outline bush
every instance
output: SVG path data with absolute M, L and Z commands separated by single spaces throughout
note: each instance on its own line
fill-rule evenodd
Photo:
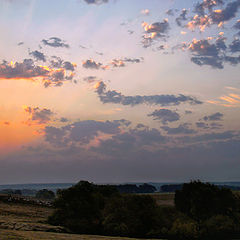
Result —
M 108 235 L 120 236 L 139 237 L 145 237 L 152 229 L 156 222 L 157 205 L 152 197 L 145 195 L 124 195 L 113 198 L 108 202 L 104 211 L 104 219 L 103 224 L 104 232 Z
M 41 189 L 43 190 L 40 190 L 37 192 L 35 197 L 41 199 L 49 200 L 53 200 L 55 197 L 55 196 L 54 192 L 46 189 Z
M 198 229 L 199 228 L 197 223 L 194 221 L 190 219 L 184 218 L 186 219 L 181 218 L 176 220 L 175 220 L 169 234 L 172 239 L 185 240 L 191 240 L 198 239 L 199 232 Z
M 175 205 L 177 209 L 185 214 L 190 217 L 198 221 L 202 221 L 216 215 L 225 215 L 232 216 L 236 210 L 237 202 L 236 198 L 232 192 L 232 191 L 228 189 L 222 188 L 221 189 L 214 185 L 207 183 L 203 183 L 199 181 L 194 181 L 183 185 L 182 190 L 176 191 L 175 198 Z
M 205 221 L 201 226 L 201 239 L 208 239 L 210 240 L 214 238 L 215 239 L 222 239 L 226 240 L 227 239 L 232 239 L 234 236 L 235 231 L 236 233 L 236 226 L 234 222 L 230 217 L 221 215 L 216 215 Z
M 101 227 L 102 215 L 101 211 L 104 209 L 105 203 L 106 198 L 110 197 L 112 194 L 117 193 L 116 189 L 110 186 L 98 186 L 85 181 L 82 181 L 74 186 L 68 189 L 63 190 L 59 190 L 57 194 L 57 198 L 54 203 L 55 211 L 51 217 L 49 217 L 49 222 L 54 225 L 59 225 L 63 226 L 76 233 L 97 234 L 101 233 Z

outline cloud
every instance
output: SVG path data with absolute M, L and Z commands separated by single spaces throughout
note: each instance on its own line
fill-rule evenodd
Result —
M 30 79 L 38 77 L 44 77 L 48 75 L 49 71 L 43 67 L 34 65 L 34 64 L 33 60 L 29 59 L 24 59 L 22 63 L 15 62 L 15 63 L 12 62 L 9 64 L 5 61 L 2 62 L 2 64 L 0 64 L 0 79 Z
M 240 105 L 240 95 L 239 95 L 235 93 L 229 93 L 228 95 L 224 95 L 218 98 L 218 100 L 209 100 L 208 103 L 217 105 L 227 107 L 239 107 Z
M 29 55 L 32 56 L 37 60 L 41 61 L 46 62 L 46 57 L 43 53 L 36 50 L 31 52 L 30 51 Z
M 166 11 L 166 14 L 170 16 L 174 16 L 174 10 L 172 9 L 170 9 Z
M 184 9 L 182 9 L 181 14 L 176 18 L 176 22 L 178 26 L 182 26 L 182 22 L 187 20 L 187 17 L 186 17 L 188 13 L 188 10 Z
M 174 122 L 180 120 L 180 115 L 175 111 L 174 111 L 167 109 L 158 109 L 160 110 L 156 110 L 150 114 L 148 114 L 148 116 L 153 117 L 154 120 L 159 120 L 164 124 L 166 124 L 170 122 Z
M 148 22 L 144 22 L 143 21 L 142 26 L 144 29 L 144 35 L 141 37 L 143 38 L 142 43 L 145 48 L 146 48 L 152 45 L 153 41 L 154 40 L 161 39 L 165 39 L 170 28 L 170 26 L 167 19 L 165 19 L 161 22 L 157 22 L 150 24 L 146 23 Z
M 240 20 L 237 20 L 237 21 L 234 25 L 233 27 L 238 30 L 240 30 Z
M 217 10 L 212 11 L 211 16 L 213 22 L 217 24 L 221 23 L 222 22 L 228 21 L 235 17 L 236 17 L 236 15 L 240 6 L 240 1 L 238 0 L 228 3 L 226 7 L 222 10 L 219 9 Z
M 106 0 L 83 0 L 88 4 L 100 4 L 107 3 L 110 1 Z
M 69 81 L 73 79 L 74 73 L 70 71 L 66 72 L 66 69 L 62 68 L 58 68 L 54 69 L 47 66 L 39 66 L 35 65 L 32 59 L 24 59 L 22 63 L 14 62 L 8 63 L 4 60 L 0 66 L 0 79 L 4 80 L 7 79 L 19 79 L 35 81 L 40 80 L 42 81 L 44 86 L 46 87 L 51 86 L 61 86 L 64 82 Z
M 104 70 L 109 69 L 112 67 L 114 68 L 121 67 L 125 67 L 126 65 L 126 63 L 141 63 L 143 60 L 143 58 L 129 58 L 125 57 L 125 58 L 116 59 L 112 59 L 109 64 L 103 65 L 102 63 L 98 63 L 92 59 L 89 59 L 82 62 L 82 66 L 85 68 L 89 69 L 93 69 L 97 70 L 102 69 Z
M 78 66 L 74 63 L 68 62 L 70 61 L 65 61 L 58 57 L 54 56 L 52 56 L 53 60 L 49 61 L 51 62 L 51 67 L 56 68 L 64 68 L 66 70 L 74 72 L 76 67 Z
M 239 39 L 235 39 L 235 41 L 234 39 L 232 43 L 231 43 L 229 47 L 232 53 L 240 52 L 240 40 Z
M 205 11 L 207 10 L 211 12 L 212 12 L 213 8 L 224 4 L 224 1 L 222 0 L 203 0 L 200 4 L 199 2 L 195 5 L 194 10 L 195 12 L 201 15 L 205 15 Z
M 89 144 L 91 140 L 94 140 L 95 138 L 105 134 L 110 135 L 116 134 L 120 132 L 121 128 L 120 127 L 130 123 L 122 120 L 108 121 L 104 121 L 87 120 L 85 121 L 78 121 L 59 128 L 50 126 L 46 126 L 44 130 L 45 140 L 55 146 L 62 147 L 78 144 L 82 145 Z
M 49 123 L 51 121 L 54 114 L 50 109 L 45 108 L 41 109 L 38 107 L 34 107 L 24 106 L 24 111 L 28 113 L 30 116 L 26 123 L 29 125 L 34 124 L 40 124 L 38 125 Z
M 155 105 L 166 106 L 174 106 L 178 105 L 182 103 L 187 103 L 195 105 L 196 104 L 201 104 L 203 103 L 194 97 L 188 96 L 182 94 L 178 95 L 155 95 L 143 96 L 139 95 L 133 96 L 126 96 L 121 93 L 114 90 L 106 90 L 106 85 L 104 82 L 100 81 L 95 86 L 96 91 L 101 102 L 104 103 L 111 103 L 134 106 L 141 104 Z
M 102 67 L 102 63 L 98 63 L 91 59 L 87 60 L 82 62 L 82 66 L 87 69 L 93 69 L 97 70 L 101 68 L 101 69 L 105 69 Z
M 203 119 L 205 121 L 218 121 L 222 120 L 222 119 L 224 115 L 222 113 L 218 112 L 216 113 L 215 113 L 211 115 L 208 116 L 204 116 Z
M 60 117 L 60 122 L 64 123 L 69 121 L 67 118 L 63 117 L 61 119 Z
M 24 42 L 20 42 L 16 45 L 20 46 L 24 44 Z
M 204 31 L 206 27 L 209 27 L 212 23 L 212 19 L 207 15 L 202 16 L 200 15 L 195 15 L 192 20 L 187 23 L 186 27 L 189 29 L 193 31 L 197 28 L 202 32 Z
M 95 76 L 86 76 L 88 77 L 84 77 L 83 80 L 84 81 L 89 83 L 93 83 L 98 81 L 98 78 Z
M 192 134 L 196 133 L 196 131 L 192 129 L 189 128 L 189 124 L 185 123 L 184 124 L 180 124 L 178 127 L 174 128 L 172 128 L 167 126 L 163 126 L 161 127 L 164 131 L 168 132 L 166 133 L 170 135 L 185 134 Z
M 62 47 L 63 48 L 67 48 L 71 47 L 69 45 L 64 42 L 66 41 L 64 41 L 59 38 L 55 37 L 52 37 L 46 40 L 46 39 L 41 40 L 43 41 L 41 42 L 45 45 L 56 48 Z
M 224 126 L 222 124 L 216 123 L 215 122 L 208 124 L 210 123 L 202 122 L 196 122 L 196 126 L 199 128 L 204 129 L 220 129 Z
M 205 39 L 199 40 L 193 39 L 189 46 L 189 51 L 194 55 L 191 59 L 191 61 L 200 66 L 207 65 L 209 65 L 214 68 L 223 69 L 224 57 L 223 57 L 225 54 L 226 46 L 224 42 L 224 38 L 223 37 L 219 37 L 215 42 L 216 43 L 211 43 L 209 39 Z

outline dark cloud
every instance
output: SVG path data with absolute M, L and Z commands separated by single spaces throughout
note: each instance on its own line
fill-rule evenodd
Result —
M 83 0 L 88 4 L 100 4 L 107 3 L 110 1 L 108 0 Z
M 112 59 L 110 63 L 105 65 L 101 64 L 103 63 L 98 63 L 95 61 L 91 59 L 90 59 L 83 61 L 82 66 L 85 68 L 89 69 L 93 69 L 97 70 L 102 69 L 104 70 L 109 69 L 112 67 L 114 68 L 121 67 L 125 67 L 126 65 L 126 63 L 140 63 L 145 59 L 141 58 L 129 58 L 125 57 L 125 58 L 116 59 Z
M 212 11 L 211 16 L 212 21 L 217 24 L 220 24 L 218 23 L 228 21 L 232 19 L 237 16 L 236 15 L 240 6 L 240 2 L 239 0 L 235 0 L 237 1 L 229 2 L 227 5 L 223 10 L 218 10 Z
M 237 39 L 233 40 L 233 41 L 229 46 L 231 52 L 233 53 L 240 52 L 240 40 L 238 39 Z
M 189 124 L 185 123 L 186 124 L 181 124 L 177 127 L 176 128 L 172 128 L 167 126 L 163 126 L 161 127 L 164 131 L 168 132 L 166 133 L 170 135 L 185 134 L 192 134 L 196 133 L 196 131 L 192 129 L 189 128 Z
M 183 8 L 180 14 L 176 19 L 176 22 L 178 26 L 182 26 L 182 22 L 186 21 L 187 19 L 187 17 L 186 17 L 188 13 L 188 10 L 184 9 Z
M 91 140 L 94 140 L 94 138 L 100 135 L 105 134 L 110 134 L 110 135 L 119 133 L 120 131 L 120 127 L 121 125 L 125 125 L 126 123 L 122 121 L 106 121 L 106 122 L 90 120 L 85 120 L 87 121 L 79 121 L 72 124 L 70 124 L 60 128 L 49 126 L 45 127 L 44 134 L 45 132 L 45 137 L 46 141 L 56 146 L 63 146 L 61 147 L 77 144 L 89 144 Z
M 188 96 L 182 94 L 178 95 L 156 95 L 142 96 L 138 95 L 134 96 L 126 96 L 121 93 L 114 90 L 106 90 L 106 85 L 105 83 L 101 81 L 96 84 L 95 88 L 101 102 L 104 103 L 112 103 L 126 105 L 130 105 L 132 106 L 142 104 L 154 105 L 167 106 L 173 106 L 178 105 L 182 103 L 197 104 L 201 104 L 203 103 L 194 97 Z
M 96 76 L 88 76 L 83 78 L 84 81 L 89 83 L 93 83 L 99 80 L 98 79 Z
M 209 124 L 210 123 L 202 122 L 197 122 L 196 125 L 198 128 L 205 129 L 212 129 L 212 130 L 216 129 L 220 129 L 224 126 L 221 124 L 213 122 Z
M 218 112 L 216 113 L 208 116 L 204 116 L 203 119 L 205 121 L 218 121 L 222 120 L 222 119 L 224 115 L 222 113 Z
M 172 9 L 170 9 L 166 11 L 166 14 L 170 16 L 174 16 L 174 10 Z
M 51 60 L 50 63 L 51 61 L 51 67 L 56 68 L 64 68 L 66 70 L 74 72 L 75 70 L 76 64 L 72 63 L 68 61 L 65 61 L 58 57 L 54 56 L 51 57 L 55 60 Z
M 20 42 L 16 45 L 20 46 L 24 44 L 24 42 Z
M 233 27 L 238 30 L 240 30 L 240 20 L 238 20 L 234 25 Z
M 34 65 L 34 63 L 32 59 L 24 59 L 22 63 L 16 62 L 12 64 L 9 64 L 5 61 L 2 62 L 2 64 L 0 64 L 0 78 L 3 79 L 30 79 L 38 77 L 44 77 L 48 75 L 49 71 L 42 67 Z
M 166 39 L 168 31 L 169 31 L 170 27 L 170 26 L 167 19 L 165 19 L 161 22 L 157 22 L 150 24 L 143 22 L 142 25 L 145 31 L 145 32 L 142 38 L 143 38 L 142 43 L 145 48 L 146 48 L 152 45 L 153 41 L 159 39 Z
M 67 118 L 63 117 L 61 119 L 60 117 L 60 122 L 63 122 L 64 123 L 69 121 Z
M 203 122 L 196 122 L 196 126 L 199 128 L 204 129 L 208 129 L 209 127 L 209 125 L 207 123 Z
M 222 60 L 218 58 L 210 57 L 193 57 L 192 56 L 191 61 L 194 63 L 200 66 L 208 65 L 214 68 L 222 69 L 224 68 Z
M 74 73 L 72 72 L 66 72 L 64 68 L 62 68 L 52 69 L 46 66 L 39 66 L 35 65 L 32 59 L 23 59 L 25 60 L 21 63 L 16 62 L 14 63 L 8 63 L 4 60 L 2 64 L 0 64 L 0 79 L 17 79 L 30 80 L 34 81 L 41 80 L 43 83 L 45 87 L 52 86 L 61 86 L 64 82 L 69 81 L 73 79 Z
M 204 142 L 206 143 L 210 141 L 223 141 L 234 138 L 240 135 L 239 134 L 239 133 L 232 131 L 224 131 L 226 132 L 214 133 L 216 132 L 210 133 L 208 133 L 200 135 L 190 137 L 188 136 L 183 137 L 182 140 L 186 143 L 195 143 Z
M 46 57 L 43 53 L 36 50 L 35 51 L 29 52 L 29 55 L 34 57 L 35 59 L 41 61 L 46 62 Z
M 46 40 L 46 39 L 41 40 L 43 41 L 41 42 L 45 45 L 56 48 L 60 47 L 64 48 L 68 48 L 71 47 L 67 44 L 61 39 L 56 37 L 52 37 Z
M 84 68 L 91 69 L 95 69 L 97 70 L 101 68 L 102 70 L 102 63 L 98 63 L 91 59 L 85 61 L 83 61 L 82 65 Z
M 204 0 L 200 3 L 199 1 L 196 5 L 195 4 L 194 11 L 197 13 L 201 15 L 205 15 L 205 11 L 207 10 L 211 12 L 212 12 L 213 8 L 224 4 L 224 1 L 222 0 Z
M 234 66 L 240 63 L 240 56 L 236 57 L 230 56 L 225 56 L 224 59 L 224 61 L 229 63 Z
M 25 107 L 24 109 L 30 116 L 27 122 L 26 123 L 30 125 L 33 123 L 36 124 L 45 124 L 51 121 L 52 118 L 54 114 L 50 109 L 45 108 L 41 109 L 38 107 Z
M 180 115 L 175 111 L 174 111 L 167 109 L 158 109 L 160 110 L 156 110 L 150 114 L 148 114 L 148 116 L 153 117 L 154 120 L 158 120 L 162 122 L 164 124 L 166 124 L 170 122 L 174 122 L 180 120 Z
M 214 68 L 223 69 L 224 58 L 226 47 L 224 40 L 224 38 L 220 37 L 216 40 L 216 42 L 211 44 L 210 40 L 207 39 L 197 40 L 195 38 L 189 46 L 189 51 L 194 55 L 191 59 L 191 61 L 200 66 L 207 65 L 209 65 Z

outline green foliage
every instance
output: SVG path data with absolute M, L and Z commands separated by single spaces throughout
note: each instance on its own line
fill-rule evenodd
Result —
M 114 235 L 136 237 L 145 237 L 149 233 L 156 222 L 157 205 L 152 197 L 145 195 L 123 195 L 113 198 L 108 202 L 104 211 L 104 218 L 103 225 L 104 231 L 109 235 Z
M 199 234 L 197 221 L 196 222 L 190 219 L 184 218 L 186 219 L 181 218 L 180 219 L 176 219 L 173 223 L 171 230 L 169 232 L 170 237 L 174 239 L 183 240 L 191 240 L 198 239 L 198 234 Z
M 102 216 L 101 217 L 101 212 L 104 208 L 105 204 L 105 198 L 109 197 L 113 194 L 118 192 L 111 186 L 98 186 L 85 181 L 82 181 L 77 184 L 69 189 L 63 190 L 58 191 L 57 198 L 54 203 L 56 209 L 53 215 L 49 218 L 49 222 L 55 225 L 61 225 L 69 229 L 74 232 L 79 233 L 92 233 L 90 234 L 100 233 Z
M 43 190 L 39 190 L 36 194 L 36 198 L 48 200 L 53 200 L 55 197 L 55 195 L 53 191 L 45 189 L 41 189 Z
M 197 181 L 184 184 L 182 190 L 177 191 L 175 198 L 176 207 L 158 206 L 153 198 L 149 195 L 127 194 L 120 194 L 115 187 L 107 185 L 96 185 L 82 181 L 68 189 L 58 191 L 56 200 L 54 201 L 55 210 L 53 214 L 49 219 L 50 223 L 63 226 L 75 233 L 88 234 L 99 234 L 126 237 L 173 239 L 182 240 L 198 240 L 227 239 L 227 237 L 239 237 L 240 230 L 240 226 L 239 222 L 240 216 L 238 209 L 238 198 L 228 189 L 220 189 L 214 185 L 201 183 Z
M 221 215 L 217 215 L 215 216 L 214 216 L 202 223 L 201 228 L 201 239 L 208 239 L 210 240 L 214 238 L 215 239 L 222 239 L 226 240 L 227 239 L 232 239 L 234 236 L 235 231 L 236 233 L 237 228 L 236 224 L 234 222 L 230 217 Z
M 207 183 L 203 183 L 199 181 L 194 181 L 187 184 L 184 184 L 181 190 L 176 191 L 175 198 L 175 205 L 177 209 L 192 218 L 198 221 L 202 221 L 218 214 L 232 216 L 236 208 L 236 198 L 232 192 L 232 191 L 228 189 L 222 188 L 221 189 L 214 185 Z

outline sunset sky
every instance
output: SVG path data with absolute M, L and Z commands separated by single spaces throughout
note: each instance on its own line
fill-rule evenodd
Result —
M 197 179 L 208 181 L 240 181 L 240 0 L 65 0 L 0 0 L 0 50 L 1 54 L 0 65 L 0 184 L 15 183 L 75 182 L 82 179 L 97 182 L 127 182 L 166 181 L 173 182 Z

